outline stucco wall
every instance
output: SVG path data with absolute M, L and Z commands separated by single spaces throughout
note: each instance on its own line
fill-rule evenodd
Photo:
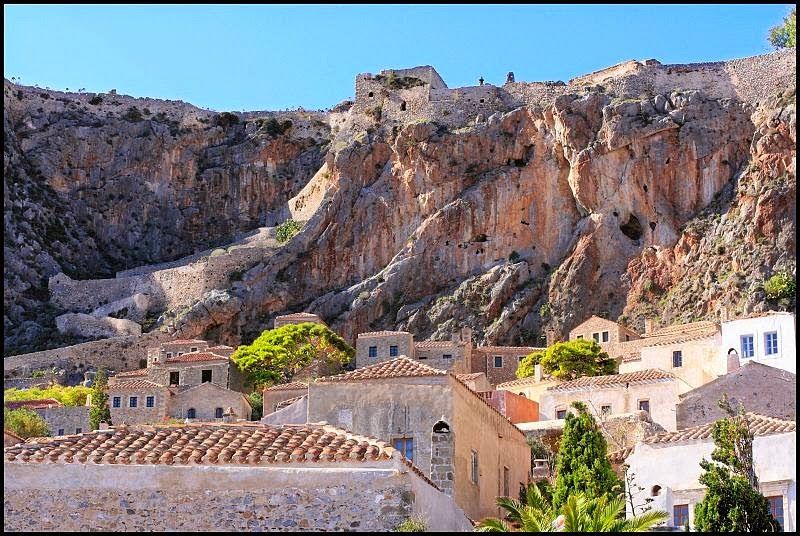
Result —
M 610 414 L 630 413 L 638 411 L 638 401 L 643 400 L 649 400 L 651 420 L 669 431 L 676 431 L 675 406 L 678 400 L 680 382 L 676 380 L 667 380 L 650 383 L 632 383 L 626 388 L 622 386 L 601 389 L 560 391 L 546 391 L 540 399 L 539 406 L 540 420 L 551 420 L 556 419 L 556 411 L 564 409 L 568 409 L 572 402 L 579 401 L 584 402 L 593 415 L 599 416 L 604 405 L 611 405 Z
M 726 360 L 729 348 L 736 349 L 740 357 L 740 365 L 752 360 L 770 366 L 796 373 L 796 363 L 795 320 L 791 313 L 779 313 L 766 316 L 723 322 L 721 326 L 722 338 L 721 344 L 718 348 L 721 360 Z M 777 332 L 778 338 L 778 354 L 767 356 L 765 352 L 765 336 L 766 332 Z M 753 335 L 755 357 L 750 359 L 743 357 L 740 337 L 743 335 Z
M 699 387 L 711 381 L 727 372 L 727 358 L 722 359 L 719 354 L 720 336 L 717 334 L 712 337 L 679 343 L 645 347 L 640 350 L 641 359 L 635 361 L 621 362 L 618 373 L 624 373 L 650 369 L 660 369 L 674 374 L 679 380 L 679 392 L 683 393 Z M 682 367 L 673 367 L 673 351 L 682 351 Z
M 626 460 L 636 476 L 636 483 L 645 489 L 634 494 L 634 503 L 641 504 L 645 496 L 650 496 L 653 485 L 661 486 L 661 491 L 650 504 L 653 508 L 666 510 L 670 515 L 668 524 L 672 525 L 673 505 L 678 504 L 689 504 L 690 523 L 694 521 L 694 505 L 702 499 L 704 491 L 698 480 L 702 471 L 698 463 L 704 457 L 710 460 L 714 445 L 710 438 L 705 440 L 676 443 L 666 443 L 650 445 L 640 443 Z M 763 436 L 757 436 L 754 441 L 754 466 L 763 491 L 772 489 L 783 486 L 785 490 L 784 507 L 786 532 L 796 530 L 796 436 L 793 432 Z
M 538 382 L 531 379 L 531 381 L 522 385 L 508 386 L 497 386 L 497 390 L 506 390 L 518 394 L 520 394 L 533 401 L 539 404 L 540 421 L 546 419 L 542 416 L 541 399 L 542 395 L 547 392 L 548 388 L 560 383 L 552 380 L 545 380 Z
M 447 376 L 414 378 L 399 378 L 350 382 L 322 382 L 309 384 L 308 423 L 326 421 L 331 425 L 349 430 L 362 435 L 370 435 L 391 443 L 394 437 L 413 437 L 413 463 L 426 475 L 430 473 L 431 457 L 431 435 L 434 424 L 440 420 L 450 423 L 452 414 L 452 397 Z
M 510 391 L 500 390 L 486 392 L 481 394 L 489 403 L 509 419 L 512 423 L 529 422 L 539 421 L 538 408 L 537 403 Z
M 431 503 L 437 505 L 435 521 L 440 530 L 466 529 L 467 520 L 447 498 L 412 473 L 399 471 L 395 461 L 383 463 L 339 464 L 313 467 L 265 467 L 45 464 L 4 464 L 4 529 L 26 531 L 264 531 L 311 530 L 342 531 L 390 531 L 414 512 L 427 510 Z M 423 499 L 429 504 L 414 504 Z
M 458 504 L 472 520 L 497 515 L 496 497 L 503 494 L 503 467 L 509 467 L 509 497 L 518 498 L 520 483 L 527 484 L 530 470 L 530 451 L 524 435 L 505 418 L 493 410 L 483 401 L 461 385 L 453 385 L 454 399 L 452 429 L 455 435 L 454 496 Z M 477 485 L 471 481 L 471 451 L 477 452 L 479 475 Z

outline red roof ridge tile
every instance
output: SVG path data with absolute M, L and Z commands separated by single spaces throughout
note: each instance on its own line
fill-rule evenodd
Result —
M 642 443 L 651 444 L 672 443 L 690 440 L 701 440 L 711 438 L 714 422 L 712 422 L 676 431 L 657 433 L 644 439 Z M 750 423 L 750 427 L 755 436 L 760 436 L 792 432 L 796 432 L 796 421 L 792 421 L 749 412 L 746 414 Z
M 417 361 L 404 356 L 401 356 L 390 360 L 383 361 L 354 370 L 349 372 L 337 375 L 317 378 L 316 383 L 359 381 L 391 378 L 412 377 L 443 376 L 449 375 L 447 371 L 434 368 Z
M 587 388 L 600 388 L 629 383 L 649 383 L 654 381 L 669 380 L 673 380 L 676 378 L 672 373 L 658 369 L 647 369 L 638 371 L 612 375 L 592 376 L 585 376 L 550 387 L 546 390 L 551 391 L 566 391 L 575 389 L 579 390 Z

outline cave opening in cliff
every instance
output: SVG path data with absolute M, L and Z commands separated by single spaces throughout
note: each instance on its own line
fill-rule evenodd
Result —
M 628 219 L 624 224 L 620 225 L 620 229 L 624 235 L 633 240 L 640 240 L 642 233 L 642 227 L 638 219 L 635 215 L 631 214 Z

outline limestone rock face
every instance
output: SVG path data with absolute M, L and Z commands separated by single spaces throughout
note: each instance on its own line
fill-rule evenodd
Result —
M 772 307 L 763 292 L 763 280 L 780 268 L 794 272 L 796 100 L 793 87 L 768 88 L 773 97 L 756 103 L 715 97 L 698 90 L 621 93 L 626 84 L 606 84 L 575 88 L 541 105 L 502 107 L 481 120 L 450 127 L 422 119 L 390 121 L 349 108 L 325 114 L 293 114 L 291 127 L 252 120 L 259 114 L 218 115 L 180 103 L 104 95 L 99 107 L 88 103 L 88 96 L 56 94 L 45 100 L 33 89 L 6 84 L 6 169 L 15 177 L 6 198 L 6 236 L 16 237 L 6 269 L 6 325 L 18 340 L 28 340 L 30 303 L 46 303 L 37 280 L 62 270 L 74 278 L 109 276 L 118 268 L 164 261 L 231 242 L 235 233 L 292 218 L 305 222 L 300 233 L 232 274 L 228 287 L 207 292 L 192 304 L 165 311 L 159 325 L 180 337 L 205 337 L 232 345 L 255 338 L 280 312 L 313 311 L 351 342 L 359 331 L 406 328 L 421 338 L 445 339 L 462 326 L 472 327 L 476 343 L 538 345 L 546 328 L 562 335 L 593 313 L 640 328 L 643 317 L 658 314 L 662 323 L 699 318 L 717 319 L 726 307 L 732 314 Z M 25 210 L 48 215 L 66 231 L 63 241 L 48 240 L 47 230 L 25 225 Z M 38 201 L 30 191 L 33 183 L 46 193 Z M 121 304 L 110 304 L 97 313 L 109 313 Z M 143 118 L 130 111 L 135 104 Z

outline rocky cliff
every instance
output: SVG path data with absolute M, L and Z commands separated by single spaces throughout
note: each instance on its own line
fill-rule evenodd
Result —
M 5 84 L 6 354 L 39 348 L 56 312 L 48 300 L 46 279 L 60 270 L 77 279 L 108 277 L 120 269 L 171 260 L 235 240 L 242 231 L 273 225 L 290 216 L 307 221 L 299 234 L 222 287 L 198 296 L 191 306 L 164 310 L 158 328 L 233 343 L 251 339 L 280 312 L 304 309 L 319 314 L 348 339 L 367 329 L 408 329 L 421 338 L 446 338 L 460 325 L 472 326 L 478 342 L 534 344 L 549 327 L 563 335 L 590 314 L 600 314 L 638 328 L 646 315 L 666 323 L 774 308 L 763 293 L 763 281 L 778 270 L 795 270 L 795 79 L 791 73 L 756 99 L 732 98 L 703 88 L 634 95 L 609 84 L 559 88 L 560 94 L 543 102 L 502 108 L 455 125 L 421 117 L 383 118 L 379 106 L 363 113 L 344 104 L 327 114 L 215 114 L 186 104 L 110 95 L 64 94 Z M 403 97 L 402 89 L 383 102 Z

